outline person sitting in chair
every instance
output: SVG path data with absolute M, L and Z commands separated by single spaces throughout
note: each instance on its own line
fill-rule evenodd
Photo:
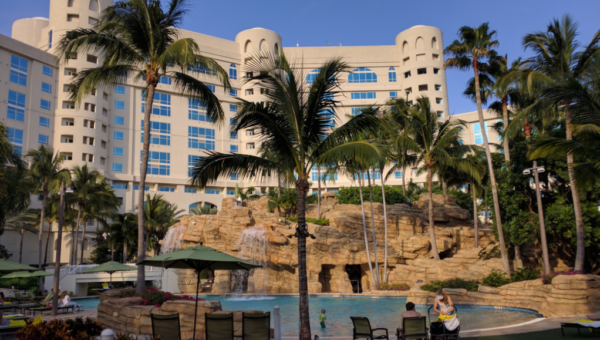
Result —
M 406 305 L 406 311 L 402 312 L 401 315 L 401 319 L 400 326 L 402 329 L 403 325 L 403 319 L 407 317 L 420 317 L 421 315 L 420 313 L 415 310 L 415 304 L 411 302 L 408 302 Z

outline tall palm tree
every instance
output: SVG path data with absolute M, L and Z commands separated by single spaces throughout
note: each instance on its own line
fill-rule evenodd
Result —
M 337 58 L 322 64 L 318 75 L 307 84 L 300 65 L 293 66 L 284 54 L 276 55 L 262 53 L 251 59 L 247 65 L 247 71 L 253 74 L 247 81 L 264 90 L 265 102 L 256 103 L 245 101 L 241 101 L 242 107 L 234 119 L 232 130 L 254 129 L 261 141 L 270 141 L 274 152 L 279 155 L 279 164 L 259 156 L 211 152 L 192 170 L 192 182 L 197 185 L 203 187 L 221 177 L 236 173 L 242 177 L 248 178 L 267 172 L 271 173 L 284 166 L 288 172 L 297 174 L 296 186 L 298 197 L 298 225 L 297 230 L 298 246 L 300 309 L 300 340 L 310 340 L 310 331 L 306 266 L 306 238 L 308 234 L 305 217 L 305 198 L 309 188 L 308 179 L 309 172 L 314 164 L 334 164 L 341 158 L 349 159 L 356 157 L 367 159 L 371 156 L 379 156 L 380 151 L 379 147 L 366 141 L 351 141 L 355 136 L 368 130 L 377 128 L 381 121 L 372 115 L 362 114 L 352 118 L 346 123 L 332 131 L 330 127 L 332 116 L 337 119 L 337 102 L 335 98 L 340 81 L 340 74 L 348 70 L 347 65 Z
M 22 256 L 24 235 L 28 232 L 33 234 L 37 233 L 36 225 L 38 221 L 40 211 L 36 209 L 29 209 L 24 211 L 11 213 L 7 216 L 4 227 L 8 227 L 19 233 L 21 237 L 20 243 L 19 258 L 18 263 L 22 263 Z
M 459 140 L 461 128 L 465 123 L 459 120 L 452 119 L 442 122 L 437 113 L 431 110 L 429 99 L 425 97 L 417 99 L 417 103 L 414 107 L 410 109 L 411 117 L 410 116 L 411 130 L 414 134 L 412 139 L 402 137 L 402 142 L 414 152 L 417 154 L 419 164 L 421 164 L 419 172 L 427 172 L 427 188 L 429 199 L 429 232 L 433 255 L 436 260 L 440 260 L 436 242 L 434 225 L 433 210 L 432 178 L 434 173 L 444 166 L 456 167 L 465 172 L 470 171 L 466 162 L 460 162 L 461 156 L 471 150 L 471 147 L 461 144 Z
M 386 175 L 387 180 L 392 174 L 398 170 L 401 170 L 401 174 L 403 195 L 407 196 L 405 178 L 406 168 L 411 166 L 416 165 L 416 156 L 403 143 L 403 139 L 397 136 L 402 135 L 406 138 L 410 138 L 411 133 L 410 128 L 410 115 L 408 112 L 410 105 L 405 99 L 391 99 L 387 104 L 390 108 L 386 114 L 387 121 L 391 130 L 389 134 L 392 148 L 392 155 L 393 161 L 392 166 Z
M 207 111 L 207 119 L 219 123 L 224 120 L 224 112 L 216 96 L 208 86 L 194 77 L 200 74 L 212 75 L 224 85 L 224 90 L 228 91 L 230 87 L 226 71 L 213 59 L 201 55 L 199 45 L 191 38 L 180 38 L 180 27 L 187 10 L 188 0 L 170 0 L 164 10 L 160 0 L 131 0 L 124 2 L 118 2 L 104 11 L 99 23 L 92 29 L 80 28 L 67 32 L 60 42 L 57 51 L 64 62 L 68 61 L 68 56 L 79 51 L 92 51 L 103 56 L 100 66 L 80 71 L 75 77 L 71 85 L 72 98 L 79 105 L 82 99 L 97 89 L 126 83 L 128 74 L 132 74 L 135 81 L 145 80 L 145 90 L 144 135 L 149 137 L 151 116 L 156 87 L 161 77 L 170 77 L 174 79 L 174 90 L 204 104 Z M 144 198 L 150 138 L 144 138 L 142 154 L 138 196 L 138 204 L 143 204 Z M 144 219 L 143 210 L 139 209 L 138 214 L 139 225 L 138 244 L 144 243 Z M 140 294 L 144 291 L 144 266 L 138 266 L 137 289 Z M 144 259 L 144 247 L 138 247 L 138 260 Z
M 123 263 L 127 263 L 128 257 L 128 247 L 136 242 L 136 233 L 138 229 L 137 216 L 132 213 L 125 213 L 123 214 L 116 214 L 112 224 L 110 224 L 110 229 L 111 235 L 118 236 L 122 242 L 124 247 L 123 250 Z M 138 244 L 138 248 L 141 246 Z
M 473 69 L 475 84 L 475 91 L 480 127 L 481 128 L 488 165 L 497 229 L 498 227 L 498 237 L 502 260 L 503 268 L 506 274 L 510 275 L 510 269 L 505 244 L 501 219 L 496 180 L 494 173 L 490 148 L 485 127 L 482 106 L 479 77 L 479 64 L 485 62 L 487 57 L 492 53 L 496 55 L 493 48 L 499 46 L 499 42 L 494 39 L 496 31 L 490 31 L 488 23 L 484 23 L 478 27 L 473 27 L 464 26 L 460 28 L 458 33 L 459 39 L 455 41 L 446 48 L 445 52 L 453 57 L 448 59 L 444 64 L 445 68 Z
M 205 206 L 197 206 L 191 209 L 190 210 L 190 214 L 193 215 L 213 215 L 218 213 L 216 212 L 218 212 L 216 207 L 211 207 L 207 205 L 203 205 Z
M 569 94 L 564 83 L 570 83 L 574 87 L 576 82 L 585 82 L 591 68 L 597 68 L 597 61 L 600 56 L 600 29 L 593 37 L 589 44 L 582 47 L 576 40 L 578 26 L 569 15 L 565 15 L 561 20 L 555 19 L 547 26 L 546 30 L 526 35 L 523 40 L 524 47 L 533 51 L 534 55 L 522 64 L 530 93 L 541 93 L 541 97 L 539 102 L 532 104 L 532 108 L 538 105 L 545 105 L 549 102 L 562 109 L 565 120 L 566 138 L 567 142 L 573 141 L 573 122 L 572 108 L 577 106 L 578 96 L 574 93 Z M 585 261 L 585 233 L 578 187 L 574 169 L 574 159 L 572 149 L 567 154 L 568 171 L 576 224 L 577 248 L 574 269 L 583 272 Z M 524 120 L 529 110 L 525 110 L 520 118 Z
M 164 237 L 169 227 L 177 222 L 184 210 L 178 210 L 177 205 L 172 204 L 164 200 L 163 196 L 156 194 L 152 197 L 147 193 L 146 201 L 144 205 L 144 223 L 146 237 L 143 244 L 143 247 L 149 250 L 158 248 L 158 240 Z M 154 238 L 154 244 L 149 248 L 149 240 Z

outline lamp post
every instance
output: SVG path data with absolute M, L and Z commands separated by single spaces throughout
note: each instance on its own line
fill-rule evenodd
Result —
M 546 234 L 544 220 L 544 216 L 541 197 L 539 181 L 539 173 L 545 172 L 544 166 L 537 166 L 537 161 L 533 161 L 533 168 L 528 168 L 523 171 L 523 175 L 529 175 L 533 173 L 535 183 L 535 187 L 538 209 L 538 214 L 540 229 L 540 235 L 542 246 L 542 251 L 544 270 L 544 274 L 548 275 L 550 272 L 550 267 L 548 251 L 546 238 Z
M 52 304 L 52 315 L 55 316 L 57 315 L 58 300 L 59 294 L 60 266 L 61 258 L 62 238 L 62 234 L 64 219 L 65 192 L 68 193 L 72 193 L 73 191 L 72 187 L 67 188 L 64 180 L 61 184 L 60 195 L 59 216 L 59 220 L 57 236 L 57 244 L 55 260 L 54 273 L 53 291 Z

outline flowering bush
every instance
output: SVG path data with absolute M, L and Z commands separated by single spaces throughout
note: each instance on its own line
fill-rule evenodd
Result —
M 551 283 L 553 278 L 559 275 L 575 275 L 584 274 L 584 272 L 582 271 L 577 271 L 570 269 L 572 270 L 564 271 L 559 271 L 552 274 L 547 274 L 549 275 L 542 274 L 541 276 L 544 284 L 549 284 Z
M 172 293 L 160 291 L 154 287 L 149 288 L 141 295 L 136 294 L 135 289 L 125 289 L 121 291 L 119 295 L 121 298 L 136 297 L 141 297 L 141 301 L 137 302 L 138 305 L 154 305 L 159 308 L 164 302 L 169 301 L 181 300 L 192 301 L 205 301 L 201 298 L 194 298 L 193 296 L 185 295 L 173 295 Z
M 27 325 L 21 328 L 16 335 L 17 339 L 22 340 L 37 340 L 41 339 L 50 340 L 60 340 L 64 339 L 79 340 L 91 340 L 99 336 L 104 328 L 97 320 L 90 318 L 83 319 L 80 317 L 77 318 L 64 320 L 56 319 L 49 321 L 44 321 L 34 326 L 31 321 L 27 321 Z

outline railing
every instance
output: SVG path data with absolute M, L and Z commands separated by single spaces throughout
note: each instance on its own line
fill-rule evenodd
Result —
M 345 289 L 345 282 L 347 281 L 354 282 L 352 281 L 357 282 L 357 285 L 360 291 L 360 281 L 358 280 L 343 280 L 344 284 L 343 285 L 342 294 L 341 292 L 340 298 L 343 298 L 343 296 Z M 353 290 L 352 293 L 354 293 Z
M 85 270 L 98 266 L 97 264 L 93 264 L 89 265 L 68 265 L 61 269 L 60 270 L 60 276 L 59 274 L 60 279 L 62 279 L 67 275 L 73 274 L 77 274 Z M 159 267 L 145 266 L 145 271 L 148 272 L 153 272 L 160 271 L 164 268 Z M 130 264 L 126 264 L 134 267 L 136 266 L 135 262 Z

